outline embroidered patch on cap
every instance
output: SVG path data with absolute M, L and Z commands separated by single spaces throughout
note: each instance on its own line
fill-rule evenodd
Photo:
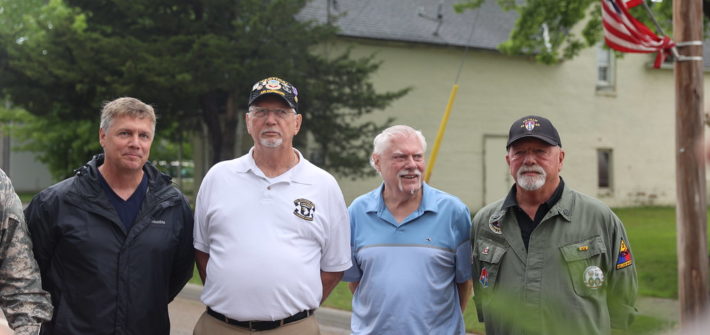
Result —
M 626 244 L 622 238 L 620 244 L 620 249 L 616 266 L 616 269 L 621 269 L 629 266 L 632 265 L 632 258 L 629 250 Z
M 530 118 L 523 121 L 523 124 L 520 126 L 523 127 L 529 131 L 533 131 L 533 130 L 536 126 L 540 126 L 540 124 L 537 119 Z
M 252 86 L 252 90 L 249 97 L 249 107 L 260 97 L 266 94 L 276 94 L 285 100 L 291 108 L 297 109 L 298 101 L 298 91 L 294 86 L 282 79 L 277 77 L 270 77 L 257 82 Z
M 295 208 L 293 214 L 302 219 L 309 221 L 313 221 L 314 214 L 316 209 L 314 203 L 306 199 L 301 198 L 294 200 Z

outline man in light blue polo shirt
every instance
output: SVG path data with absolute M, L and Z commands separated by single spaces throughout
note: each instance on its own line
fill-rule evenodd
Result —
M 357 198 L 349 208 L 351 223 L 351 241 L 353 264 L 344 277 L 353 293 L 351 329 L 354 335 L 367 334 L 447 334 L 465 334 L 462 313 L 471 294 L 471 248 L 469 237 L 471 226 L 469 210 L 459 199 L 423 183 L 425 140 L 421 132 L 407 126 L 398 125 L 388 128 L 375 137 L 371 164 L 383 178 L 383 184 L 376 189 Z

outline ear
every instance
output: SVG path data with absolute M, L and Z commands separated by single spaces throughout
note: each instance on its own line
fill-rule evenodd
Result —
M 251 125 L 249 113 L 248 112 L 244 114 L 244 120 L 246 127 L 247 133 L 250 134 L 251 134 Z
M 563 167 L 563 163 L 565 155 L 565 151 L 561 148 L 560 147 L 559 160 L 559 166 L 558 171 L 561 171 L 562 167 Z
M 102 148 L 103 148 L 105 143 L 107 134 L 106 134 L 102 128 L 99 128 L 99 141 Z
M 376 154 L 372 154 L 371 157 L 374 167 L 379 174 L 381 172 L 380 163 L 380 156 Z
M 295 131 L 294 136 L 296 133 L 297 135 L 300 130 L 300 129 L 302 122 L 302 114 L 296 114 L 296 115 Z

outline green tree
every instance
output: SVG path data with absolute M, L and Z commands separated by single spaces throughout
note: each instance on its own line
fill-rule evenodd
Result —
M 505 10 L 513 10 L 520 14 L 518 18 L 508 40 L 500 45 L 499 49 L 506 54 L 534 56 L 538 62 L 552 64 L 575 57 L 581 49 L 595 45 L 602 39 L 601 14 L 600 0 L 496 0 L 500 7 Z M 671 35 L 672 31 L 672 0 L 666 0 L 660 3 L 647 1 L 666 34 Z M 646 12 L 641 5 L 631 9 L 631 13 L 638 19 L 644 22 L 654 31 L 655 27 Z M 454 6 L 457 11 L 472 10 L 477 8 L 486 0 L 465 0 Z M 710 0 L 703 0 L 703 9 L 706 22 L 710 17 Z M 549 38 L 547 46 L 543 35 L 543 26 L 546 26 Z M 574 28 L 580 24 L 584 25 L 578 32 Z
M 134 96 L 154 105 L 159 113 L 159 134 L 164 129 L 186 132 L 206 126 L 212 153 L 211 163 L 234 157 L 238 153 L 236 133 L 252 83 L 271 75 L 280 76 L 296 85 L 301 93 L 300 111 L 305 117 L 303 132 L 314 136 L 299 135 L 297 145 L 319 151 L 324 168 L 341 174 L 357 177 L 367 174 L 368 140 L 386 124 L 363 121 L 363 116 L 384 108 L 408 90 L 377 93 L 368 79 L 380 66 L 372 57 L 355 59 L 347 52 L 331 55 L 318 51 L 336 36 L 332 25 L 297 20 L 296 15 L 305 4 L 305 0 L 211 0 L 205 1 L 183 0 L 30 0 L 39 7 L 24 6 L 28 13 L 15 30 L 0 28 L 0 87 L 14 103 L 35 115 L 68 122 L 78 120 L 98 120 L 97 112 L 103 102 L 119 96 Z M 0 0 L 0 6 L 8 8 L 28 0 Z M 306 138 L 312 138 L 315 143 L 306 143 Z
M 87 162 L 92 155 L 101 151 L 98 139 L 98 122 L 91 120 L 60 120 L 53 114 L 38 116 L 32 114 L 23 109 L 11 105 L 7 99 L 0 106 L 0 122 L 3 135 L 10 135 L 16 143 L 12 149 L 16 150 L 36 152 L 39 161 L 47 165 L 53 178 L 58 180 L 67 177 L 83 162 Z M 157 137 L 151 148 L 151 160 L 155 162 L 163 161 L 168 162 L 178 160 L 178 156 L 184 159 L 192 156 L 191 145 L 184 143 L 179 130 L 163 127 L 163 132 L 168 134 L 168 138 L 162 135 Z M 167 167 L 159 164 L 159 168 L 173 174 Z
M 0 107 L 0 121 L 3 125 L 2 129 L 3 133 L 13 137 L 18 144 L 12 149 L 36 152 L 38 160 L 46 164 L 54 179 L 61 179 L 70 174 L 83 163 L 88 161 L 91 155 L 100 151 L 98 140 L 98 128 L 97 123 L 89 120 L 59 120 L 52 114 L 39 117 L 31 114 L 20 108 L 6 108 Z

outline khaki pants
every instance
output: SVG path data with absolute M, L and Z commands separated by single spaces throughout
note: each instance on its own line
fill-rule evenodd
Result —
M 277 335 L 320 335 L 319 326 L 315 316 L 311 316 L 295 322 L 290 323 L 275 329 L 263 331 L 251 331 L 248 329 L 228 324 L 215 318 L 204 312 L 199 319 L 193 331 L 193 335 L 218 335 L 241 334 Z

